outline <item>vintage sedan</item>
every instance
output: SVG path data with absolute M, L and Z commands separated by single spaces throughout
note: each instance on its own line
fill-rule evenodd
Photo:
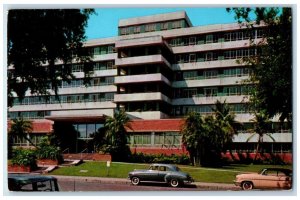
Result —
M 240 186 L 243 190 L 260 189 L 291 189 L 292 187 L 292 170 L 288 169 L 278 168 L 264 168 L 258 173 L 252 173 L 238 174 L 234 182 L 236 186 Z
M 190 183 L 194 181 L 193 180 L 189 174 L 181 171 L 177 166 L 169 164 L 153 164 L 146 170 L 135 170 L 131 172 L 129 172 L 129 177 L 128 177 L 133 185 L 137 185 L 141 182 L 156 182 L 167 183 L 171 185 L 173 187 L 177 187 L 186 183 Z

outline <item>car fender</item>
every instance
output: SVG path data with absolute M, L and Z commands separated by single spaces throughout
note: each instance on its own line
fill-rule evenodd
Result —
M 175 178 L 179 180 L 179 181 L 183 181 L 186 177 L 182 176 L 184 175 L 176 174 L 167 174 L 165 177 L 165 182 L 169 182 L 171 179 Z

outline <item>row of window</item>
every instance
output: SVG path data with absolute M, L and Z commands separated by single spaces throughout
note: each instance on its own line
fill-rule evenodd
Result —
M 115 53 L 114 45 L 105 45 L 103 46 L 99 46 L 91 48 L 91 51 L 92 55 L 103 55 L 108 54 Z
M 113 85 L 114 83 L 114 77 L 98 77 L 90 80 L 90 85 L 87 85 L 91 87 L 96 86 L 102 86 Z M 67 81 L 62 81 L 62 84 L 60 88 L 66 88 L 81 87 L 85 87 L 84 80 L 82 79 L 77 79 L 75 80 L 71 80 L 69 84 Z
M 183 20 L 179 20 L 175 21 L 163 22 L 156 23 L 146 24 L 134 26 L 123 27 L 119 28 L 119 35 L 124 35 L 137 34 L 141 33 L 158 31 L 165 30 L 175 29 L 182 28 L 186 27 L 186 22 Z
M 195 112 L 203 114 L 213 114 L 213 108 L 215 108 L 215 105 L 192 105 L 188 106 L 175 106 L 173 109 L 173 115 L 178 116 L 183 116 L 188 114 L 192 112 Z M 235 113 L 249 113 L 249 109 L 243 104 L 229 104 L 230 108 L 231 106 L 231 111 Z
M 170 40 L 169 41 L 170 46 L 174 47 L 181 46 L 197 45 L 213 43 L 226 42 L 242 40 L 246 40 L 258 38 L 262 38 L 263 36 L 263 31 L 262 29 L 252 30 L 251 32 L 247 30 L 243 31 L 223 32 L 218 33 L 201 35 L 197 35 L 181 37 L 174 38 Z
M 176 73 L 175 78 L 176 81 L 187 80 L 194 80 L 211 79 L 215 78 L 232 77 L 249 76 L 251 70 L 248 68 L 231 68 L 227 69 L 223 69 L 205 70 L 200 70 L 180 71 Z
M 42 119 L 46 116 L 49 116 L 50 115 L 50 111 L 26 111 L 24 112 L 8 112 L 8 118 L 11 119 L 23 118 L 24 119 Z
M 176 132 L 159 132 L 157 133 L 152 134 L 148 133 L 141 133 L 131 134 L 130 137 L 130 145 L 133 146 L 159 146 L 163 147 L 163 146 L 167 147 L 180 146 L 181 142 L 182 135 L 180 133 Z
M 114 61 L 103 61 L 101 62 L 94 62 L 93 64 L 93 68 L 92 66 L 93 71 L 106 70 L 115 69 L 116 67 L 114 65 Z M 84 72 L 84 65 L 82 64 L 72 64 L 72 68 L 71 69 L 73 73 L 76 72 Z
M 175 56 L 176 60 L 176 63 L 184 63 L 201 62 L 217 60 L 232 59 L 238 59 L 247 57 L 257 55 L 257 50 L 255 49 L 238 49 L 234 50 L 221 51 L 213 52 L 202 52 L 194 53 L 178 54 Z
M 84 94 L 64 95 L 60 95 L 58 96 L 59 100 L 57 100 L 55 96 L 50 96 L 48 101 L 46 101 L 46 99 L 42 97 L 25 97 L 22 102 L 19 102 L 18 98 L 14 98 L 14 105 L 29 105 L 46 104 L 50 104 L 69 103 L 74 103 L 93 102 L 102 102 L 113 101 L 114 99 L 114 94 L 116 93 L 98 93 L 94 94 Z
M 13 143 L 13 146 L 28 146 L 32 145 L 24 138 L 22 137 L 15 136 L 11 142 Z M 43 137 L 45 137 L 45 134 L 41 134 L 39 133 L 37 134 L 29 134 L 27 137 L 31 140 L 33 144 L 37 145 L 41 142 Z
M 203 97 L 224 96 L 234 96 L 245 95 L 249 95 L 249 94 L 251 87 L 252 86 L 248 86 L 242 85 L 243 86 L 238 85 L 240 86 L 236 86 L 216 87 L 197 88 L 193 88 L 175 89 L 174 94 L 174 98 L 184 98 Z

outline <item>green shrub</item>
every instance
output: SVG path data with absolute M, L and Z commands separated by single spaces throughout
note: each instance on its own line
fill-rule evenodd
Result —
M 35 168 L 37 167 L 36 160 L 35 151 L 30 149 L 26 149 L 18 148 L 12 151 L 12 155 L 13 155 L 11 160 L 11 164 L 13 165 L 24 166 L 30 166 L 31 168 Z
M 37 148 L 36 153 L 38 159 L 48 159 L 62 161 L 63 158 L 62 155 L 60 148 L 54 145 L 51 145 L 48 138 L 47 137 L 43 137 Z
M 132 154 L 130 158 L 130 162 L 137 163 L 157 163 L 176 164 L 182 164 L 186 165 L 190 164 L 190 158 L 186 155 L 175 155 L 173 154 L 168 156 L 168 155 L 163 154 L 157 155 L 152 154 L 134 153 L 136 154 Z

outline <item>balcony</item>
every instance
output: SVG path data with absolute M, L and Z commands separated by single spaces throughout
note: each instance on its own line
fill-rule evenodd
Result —
M 148 64 L 163 63 L 167 66 L 171 68 L 171 64 L 161 55 L 149 55 L 145 56 L 140 56 L 134 57 L 120 58 L 116 59 L 115 64 L 115 65 L 120 66 L 131 66 L 144 64 Z
M 119 84 L 136 83 L 143 83 L 148 82 L 146 83 L 153 82 L 163 82 L 170 86 L 171 84 L 169 80 L 161 74 L 159 73 L 155 74 L 153 74 L 137 75 L 121 76 L 115 77 L 115 84 Z
M 175 54 L 182 53 L 193 52 L 197 52 L 210 51 L 223 49 L 222 50 L 228 49 L 241 48 L 245 48 L 250 46 L 250 44 L 249 40 L 238 40 L 240 41 L 223 42 L 215 43 L 203 44 L 195 45 L 183 46 L 173 47 L 172 49 Z M 255 39 L 255 41 L 254 41 L 256 44 L 262 41 L 262 39 Z
M 190 70 L 207 69 L 222 68 L 229 67 L 242 66 L 246 64 L 240 64 L 236 62 L 236 59 L 229 59 L 227 60 L 216 60 L 212 61 L 196 62 L 186 63 L 172 64 L 172 69 L 175 70 Z
M 218 86 L 237 85 L 243 83 L 241 82 L 249 78 L 248 76 L 241 76 L 239 77 L 234 77 L 216 78 L 209 79 L 191 80 L 179 81 L 175 81 L 172 83 L 172 87 L 176 88 L 195 87 Z
M 231 104 L 244 102 L 248 102 L 249 99 L 248 98 L 249 96 L 244 95 L 240 95 L 238 96 L 219 96 L 201 97 L 182 98 L 173 99 L 172 101 L 172 105 L 176 106 L 179 105 L 209 105 L 216 104 L 214 103 L 218 100 L 222 102 L 226 99 L 226 103 L 231 103 Z
M 145 93 L 141 93 L 123 94 L 115 94 L 114 97 L 114 102 L 118 103 L 125 102 L 131 102 L 148 101 L 164 101 L 170 104 L 171 102 L 171 100 L 166 96 L 160 92 L 149 92 Z
M 153 45 L 160 44 L 164 44 L 164 41 L 162 36 L 155 35 L 157 36 L 140 37 L 138 37 L 130 39 L 124 39 L 116 41 L 116 45 L 115 46 L 116 48 L 120 48 L 136 46 Z

